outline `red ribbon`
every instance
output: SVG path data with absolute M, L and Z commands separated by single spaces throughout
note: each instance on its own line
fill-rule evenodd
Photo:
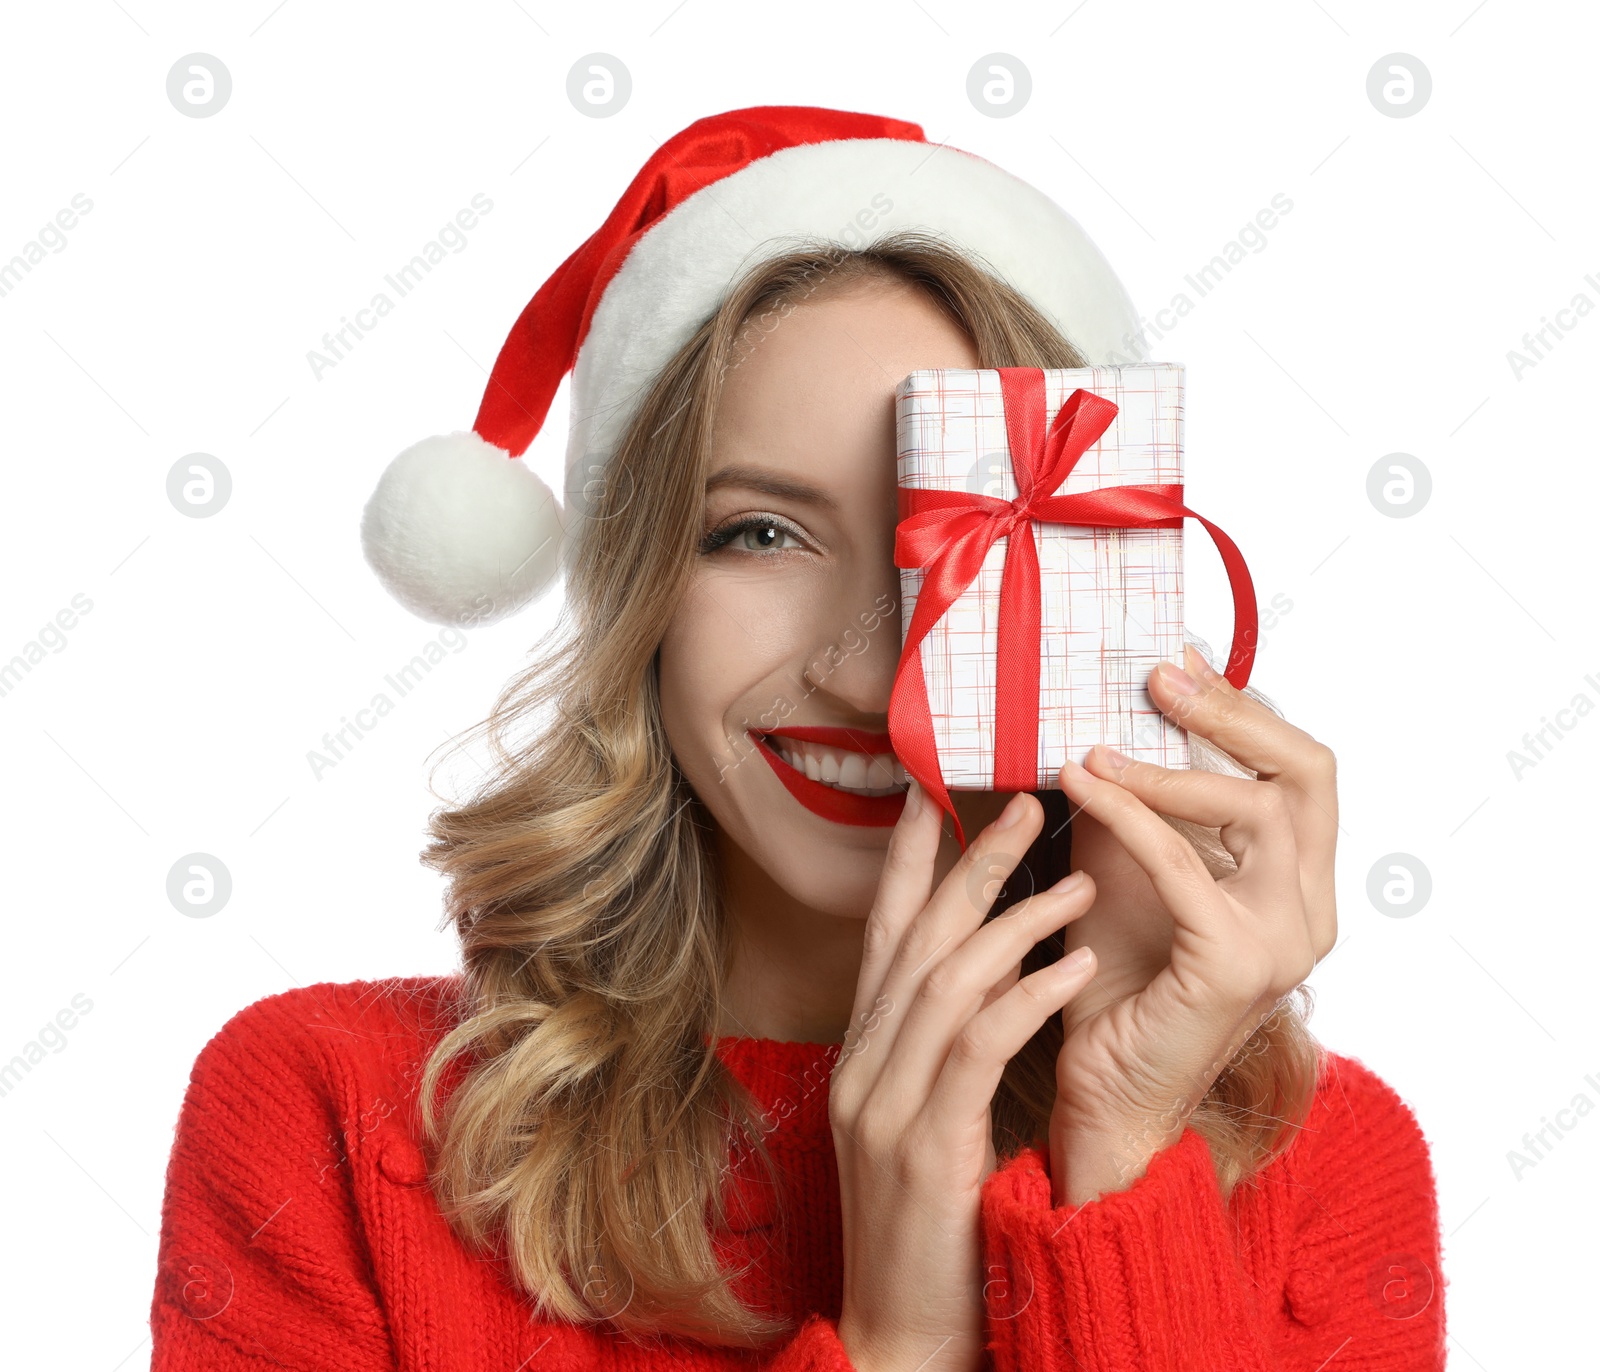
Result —
M 1119 409 L 1113 401 L 1079 387 L 1066 400 L 1045 431 L 1045 373 L 1037 367 L 999 368 L 1010 457 L 1019 493 L 1012 502 L 970 491 L 899 488 L 894 560 L 897 567 L 926 569 L 892 688 L 888 719 L 893 748 L 906 770 L 952 820 L 963 853 L 968 843 L 942 781 L 920 653 L 921 640 L 976 577 L 993 542 L 1006 537 L 997 639 L 994 787 L 996 791 L 1037 790 L 1041 619 L 1038 564 L 1033 521 L 1112 527 L 1181 528 L 1184 516 L 1196 518 L 1211 536 L 1226 566 L 1234 602 L 1233 639 L 1225 677 L 1236 688 L 1247 684 L 1255 654 L 1257 611 L 1252 580 L 1239 549 L 1221 529 L 1182 503 L 1183 484 L 1129 484 L 1055 496 L 1083 454 L 1105 433 Z

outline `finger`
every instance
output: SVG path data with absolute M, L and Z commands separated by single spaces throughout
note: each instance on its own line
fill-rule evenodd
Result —
M 1324 743 L 1233 686 L 1213 669 L 1192 645 L 1185 645 L 1188 673 L 1169 662 L 1159 662 L 1149 677 L 1149 691 L 1156 704 L 1179 724 L 1215 744 L 1262 779 L 1286 779 L 1337 821 L 1333 801 L 1334 756 Z
M 1264 779 L 1274 780 L 1284 787 L 1295 832 L 1308 917 L 1320 940 L 1331 936 L 1336 924 L 1334 892 L 1335 851 L 1339 829 L 1335 755 L 1329 748 L 1227 682 L 1192 644 L 1185 644 L 1186 657 L 1197 691 L 1186 697 L 1172 689 L 1171 664 L 1161 666 L 1151 677 L 1152 697 L 1179 722 L 1192 727 L 1180 714 L 1188 713 L 1198 731 Z
M 845 1050 L 848 1054 L 876 1012 L 881 1015 L 886 1008 L 878 1003 L 883 984 L 905 928 L 930 899 L 935 859 L 942 829 L 942 814 L 914 779 L 909 783 L 906 802 L 891 834 L 877 891 L 863 934 L 863 952 Z
M 1017 963 L 1008 969 L 1007 973 L 993 984 L 985 994 L 982 1004 L 979 1009 L 985 1008 L 999 998 L 1013 987 L 1022 976 L 1022 962 L 1019 958 Z
M 927 1129 L 937 1130 L 941 1122 L 961 1119 L 966 1112 L 989 1109 L 1008 1061 L 1017 1055 L 1052 1014 L 1058 1013 L 1092 981 L 1097 964 L 1093 951 L 1085 946 L 1022 979 L 1004 996 L 968 1021 L 957 1034 L 923 1111 Z
M 1288 843 L 1257 845 L 1262 855 L 1251 886 L 1230 878 L 1229 888 L 1247 900 L 1231 900 L 1219 888 L 1194 846 L 1125 788 L 1069 761 L 1062 770 L 1062 785 L 1070 797 L 1112 833 L 1145 872 L 1178 928 L 1195 936 L 1208 959 L 1218 960 L 1217 974 L 1250 997 L 1280 979 L 1280 967 L 1297 966 L 1304 952 L 1315 947 L 1315 932 L 1306 910 L 1301 874 Z M 1236 910 L 1261 913 L 1251 938 L 1263 958 L 1240 959 Z M 1297 984 L 1306 974 L 1301 971 L 1288 985 Z M 1281 854 L 1291 852 L 1286 863 Z
M 1095 886 L 1086 873 L 1076 873 L 1057 885 L 1019 902 L 999 918 L 988 920 L 959 947 L 939 961 L 925 977 L 906 1011 L 895 1048 L 894 1075 L 897 1092 L 920 1105 L 931 1093 L 955 1041 L 966 1024 L 988 1004 L 986 994 L 1007 969 L 1016 967 L 1024 956 L 1048 935 L 1087 912 L 1094 904 Z
M 952 866 L 924 906 L 906 924 L 883 924 L 875 938 L 898 932 L 898 940 L 878 990 L 878 998 L 891 1006 L 875 1036 L 877 1045 L 871 1056 L 876 1066 L 858 1076 L 864 1082 L 875 1079 L 902 1032 L 904 1018 L 925 977 L 960 946 L 984 920 L 1006 879 L 1035 839 L 1043 823 L 1043 806 L 1030 793 L 1018 792 L 995 820 L 984 828 Z
M 1220 841 L 1239 867 L 1239 882 L 1249 888 L 1260 882 L 1265 890 L 1273 883 L 1299 884 L 1300 874 L 1296 837 L 1286 795 L 1275 783 L 1203 771 L 1167 769 L 1155 764 L 1130 760 L 1106 745 L 1096 745 L 1088 754 L 1086 768 L 1097 777 L 1121 786 L 1157 815 L 1168 815 L 1219 830 Z
M 1168 963 L 1140 995 L 1149 1023 L 1161 1025 L 1161 1083 L 1141 1082 L 1141 1089 L 1158 1099 L 1165 1096 L 1162 1107 L 1181 1102 L 1188 1107 L 1197 1104 L 1259 1022 L 1271 1011 L 1258 1012 L 1258 998 L 1248 992 L 1219 996 L 1212 992 L 1198 997 L 1193 986 Z
M 1192 845 L 1125 788 L 1100 778 L 1069 758 L 1059 773 L 1060 784 L 1077 811 L 1082 811 L 1107 828 L 1145 872 L 1170 915 L 1187 926 L 1208 932 L 1213 921 L 1208 917 L 1215 898 L 1215 881 Z

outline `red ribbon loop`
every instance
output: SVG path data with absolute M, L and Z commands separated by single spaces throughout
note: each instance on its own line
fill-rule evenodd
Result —
M 1240 550 L 1220 528 L 1183 504 L 1181 483 L 1120 485 L 1055 496 L 1084 453 L 1104 435 L 1119 409 L 1113 401 L 1082 388 L 1073 391 L 1045 430 L 1045 374 L 1040 368 L 998 368 L 1010 457 L 1019 495 L 1011 502 L 977 492 L 899 488 L 894 561 L 899 568 L 926 568 L 892 688 L 888 719 L 894 750 L 907 771 L 952 820 L 963 853 L 968 843 L 942 781 L 920 653 L 921 641 L 977 575 L 992 544 L 1006 537 L 997 638 L 994 790 L 1037 790 L 1040 651 L 1040 571 L 1033 529 L 1034 521 L 1110 527 L 1179 528 L 1184 517 L 1196 518 L 1214 541 L 1226 567 L 1234 602 L 1234 631 L 1225 678 L 1240 689 L 1249 681 L 1257 636 L 1257 609 L 1252 580 Z

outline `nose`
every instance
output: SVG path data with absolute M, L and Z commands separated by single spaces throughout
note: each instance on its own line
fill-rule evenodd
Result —
M 865 594 L 859 589 L 841 598 L 820 624 L 829 631 L 812 650 L 802 672 L 802 688 L 813 705 L 807 717 L 883 728 L 887 720 L 888 708 L 902 643 L 899 578 L 898 573 L 881 579 L 874 594 Z

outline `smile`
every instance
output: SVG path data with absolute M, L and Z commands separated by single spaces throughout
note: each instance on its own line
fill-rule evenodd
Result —
M 816 728 L 788 730 L 777 736 L 748 731 L 762 755 L 789 793 L 811 812 L 830 821 L 863 826 L 893 826 L 905 806 L 906 772 L 891 752 L 869 751 L 870 738 L 840 730 Z

